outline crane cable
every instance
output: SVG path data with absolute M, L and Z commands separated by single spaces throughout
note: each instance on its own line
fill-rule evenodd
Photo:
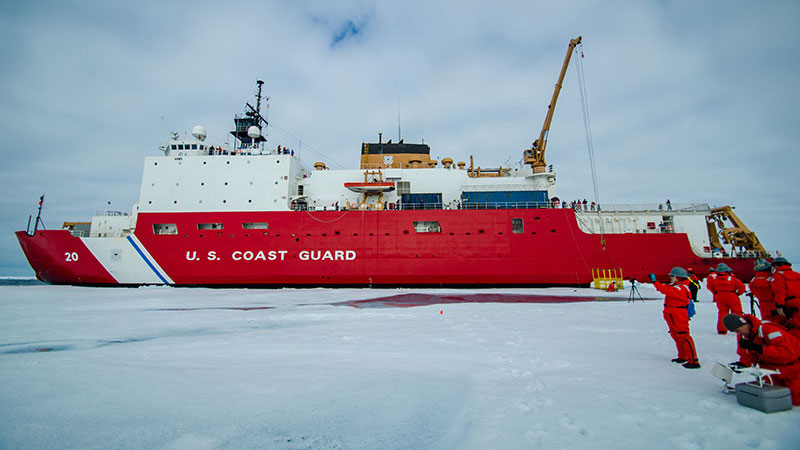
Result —
M 592 179 L 595 201 L 597 208 L 598 216 L 600 227 L 601 242 L 604 250 L 605 249 L 604 228 L 603 222 L 600 216 L 600 204 L 599 193 L 596 170 L 596 165 L 593 147 L 590 123 L 588 102 L 583 65 L 583 50 L 581 42 L 575 51 L 579 53 L 578 64 L 575 64 L 583 118 Z

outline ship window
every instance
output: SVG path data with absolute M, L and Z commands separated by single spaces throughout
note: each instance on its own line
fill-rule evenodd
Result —
M 156 235 L 177 235 L 177 228 L 176 224 L 153 224 L 153 233 Z
M 183 150 L 184 148 L 184 144 L 179 144 L 178 147 L 179 150 Z
M 439 221 L 414 221 L 413 224 L 416 232 L 421 233 L 441 233 L 441 227 Z
M 198 223 L 197 226 L 198 230 L 212 230 L 223 229 L 223 224 L 221 223 Z
M 523 219 L 519 218 L 513 218 L 512 221 L 512 232 L 516 234 L 522 234 L 524 230 Z
M 176 144 L 172 144 L 171 147 L 172 150 L 176 150 L 177 149 L 177 145 Z
M 397 192 L 398 196 L 402 196 L 404 194 L 410 194 L 411 192 L 410 183 L 411 185 L 410 181 L 398 181 L 397 184 Z
M 197 150 L 197 144 L 192 144 L 192 150 Z
M 242 228 L 245 229 L 269 229 L 269 227 L 268 223 L 264 222 L 251 222 L 247 223 L 242 223 Z

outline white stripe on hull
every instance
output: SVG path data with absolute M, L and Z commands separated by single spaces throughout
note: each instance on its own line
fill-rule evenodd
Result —
M 134 242 L 142 252 L 141 255 L 126 237 L 111 237 L 93 238 L 80 238 L 86 246 L 109 273 L 121 284 L 166 284 L 172 284 L 171 280 L 151 257 L 145 248 L 134 238 Z M 148 264 L 145 258 L 149 258 L 152 268 Z M 161 278 L 153 269 L 157 270 L 161 276 Z

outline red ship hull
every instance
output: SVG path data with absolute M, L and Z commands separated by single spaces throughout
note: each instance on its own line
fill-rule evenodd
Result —
M 165 284 L 193 286 L 255 286 L 272 287 L 295 286 L 480 286 L 587 285 L 593 281 L 592 269 L 622 269 L 623 278 L 644 281 L 651 272 L 663 279 L 673 266 L 691 268 L 702 277 L 710 268 L 724 261 L 743 282 L 753 278 L 753 260 L 744 258 L 701 258 L 692 251 L 685 233 L 586 234 L 579 229 L 574 212 L 569 209 L 499 209 L 475 210 L 224 212 L 139 213 L 134 238 L 127 238 L 148 265 Z M 102 264 L 103 255 L 94 255 L 82 239 L 63 231 L 38 231 L 35 236 L 16 232 L 23 249 L 39 280 L 57 284 L 100 285 L 151 284 L 143 279 L 120 281 Z M 418 232 L 413 222 L 439 222 L 440 232 Z M 175 224 L 177 234 L 154 234 L 154 224 Z M 242 223 L 268 223 L 268 229 L 244 229 Z M 222 224 L 222 229 L 199 229 L 202 223 Z M 522 231 L 512 229 L 512 219 L 523 219 Z

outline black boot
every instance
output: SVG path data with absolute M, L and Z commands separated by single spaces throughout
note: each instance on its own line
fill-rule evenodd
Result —
M 684 366 L 682 367 L 689 369 L 697 369 L 701 367 L 699 363 L 700 362 L 687 362 L 681 365 Z
M 670 361 L 672 362 L 682 364 L 687 362 L 687 360 L 680 358 L 675 358 Z

